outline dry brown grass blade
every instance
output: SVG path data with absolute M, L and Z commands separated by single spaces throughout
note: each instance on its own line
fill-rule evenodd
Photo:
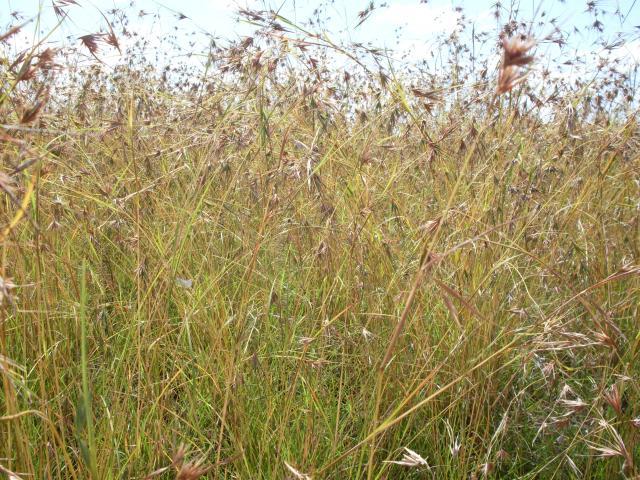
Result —
M 19 173 L 25 170 L 30 167 L 36 163 L 41 159 L 37 158 L 31 158 L 24 161 L 15 167 L 11 172 L 11 176 L 15 176 Z
M 308 475 L 301 472 L 285 461 L 284 464 L 287 469 L 293 475 L 295 479 L 300 480 L 313 480 L 311 479 L 313 478 Z
M 627 277 L 640 275 L 640 266 L 628 265 L 622 267 L 616 272 L 588 287 L 576 293 L 562 304 L 555 310 L 554 314 L 558 313 L 568 305 L 577 300 L 588 308 L 588 304 L 593 304 L 594 307 L 600 315 L 605 324 L 613 330 L 617 335 L 621 335 L 620 329 L 609 317 L 602 309 L 601 307 L 593 302 L 590 302 L 583 297 L 590 292 L 609 283 L 621 280 Z M 555 273 L 553 269 L 550 270 Z
M 476 307 L 467 300 L 459 293 L 438 279 L 434 277 L 433 281 L 447 294 L 455 298 L 467 309 L 480 320 L 486 321 L 486 318 L 478 311 Z
M 4 133 L 0 133 L 0 141 L 12 143 L 16 145 L 20 145 L 21 146 L 25 144 L 25 142 L 24 141 L 11 136 Z
M 0 464 L 0 473 L 7 475 L 7 480 L 24 480 L 24 477 L 23 477 Z
M 39 116 L 41 111 L 47 102 L 47 97 L 39 100 L 30 108 L 25 111 L 22 116 L 20 120 L 20 124 L 25 124 L 34 122 Z
M 428 243 L 422 253 L 420 262 L 420 266 L 412 284 L 412 288 L 408 295 L 400 318 L 390 338 L 386 352 L 379 368 L 384 371 L 392 356 L 393 351 L 408 318 L 415 296 L 427 273 L 431 271 L 435 266 L 448 256 L 461 248 L 487 236 L 488 234 L 514 222 L 518 219 L 513 219 L 490 228 L 472 238 L 460 242 L 441 254 L 429 253 Z M 439 223 L 434 229 L 437 234 Z
M 18 26 L 14 26 L 4 33 L 0 35 L 0 42 L 6 41 L 8 39 L 12 36 L 16 34 L 21 30 L 22 26 L 22 25 Z
M 12 200 L 15 203 L 19 204 L 15 195 L 15 191 L 14 187 L 15 183 L 13 178 L 3 172 L 0 172 L 0 190 L 4 191 Z
M 451 316 L 458 327 L 459 329 L 463 328 L 458 315 L 457 310 L 455 306 L 447 294 L 445 294 L 441 296 L 446 307 L 449 311 Z
M 324 472 L 337 464 L 374 439 L 379 435 L 383 433 L 427 404 L 453 387 L 473 372 L 490 362 L 495 358 L 500 356 L 514 347 L 520 340 L 516 338 L 483 360 L 478 363 L 450 382 L 443 386 L 396 417 L 385 420 L 362 440 L 332 461 L 318 470 L 318 474 Z
M 32 178 L 28 185 L 19 208 L 10 222 L 0 234 L 0 243 L 4 242 L 7 237 L 24 216 L 27 209 L 31 200 L 31 197 L 35 189 L 36 179 Z
M 167 467 L 162 467 L 150 473 L 146 476 L 145 475 L 144 480 L 150 480 L 157 477 L 170 470 L 172 466 L 165 466 Z
M 490 243 L 519 252 L 533 259 L 551 273 L 555 277 L 574 295 L 564 302 L 549 315 L 551 317 L 558 315 L 565 307 L 574 301 L 578 301 L 593 317 L 594 321 L 599 328 L 606 331 L 609 326 L 618 336 L 622 333 L 619 328 L 609 317 L 602 307 L 596 303 L 585 298 L 585 294 L 597 286 L 600 286 L 615 280 L 640 273 L 640 267 L 623 267 L 619 272 L 615 273 L 580 292 L 576 292 L 572 287 L 563 274 L 556 269 L 552 265 L 533 253 L 516 245 L 508 244 L 491 240 L 486 240 Z

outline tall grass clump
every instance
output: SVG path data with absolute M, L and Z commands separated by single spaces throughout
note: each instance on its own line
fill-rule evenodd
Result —
M 563 79 L 556 63 L 541 64 L 544 48 L 565 52 L 564 30 L 502 18 L 497 5 L 498 33 L 474 32 L 461 16 L 458 33 L 442 38 L 438 65 L 399 60 L 383 49 L 334 41 L 321 31 L 321 18 L 304 27 L 273 11 L 241 10 L 239 14 L 255 33 L 234 42 L 211 41 L 200 61 L 161 65 L 149 56 L 145 39 L 136 40 L 123 10 L 105 11 L 103 31 L 75 38 L 73 45 L 52 46 L 46 36 L 17 51 L 13 42 L 30 25 L 17 21 L 1 33 L 0 166 L 0 472 L 11 479 L 62 478 L 390 479 L 395 478 L 637 478 L 640 473 L 640 311 L 640 182 L 637 71 L 609 56 L 585 78 Z M 56 0 L 54 7 L 61 26 L 83 2 Z M 477 57 L 479 42 L 491 53 Z M 363 23 L 376 6 L 360 12 Z

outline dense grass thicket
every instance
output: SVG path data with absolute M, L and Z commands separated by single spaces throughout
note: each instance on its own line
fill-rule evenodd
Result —
M 516 21 L 486 40 L 503 52 L 498 70 L 470 65 L 460 39 L 448 39 L 453 55 L 439 74 L 396 69 L 381 51 L 333 44 L 324 36 L 302 31 L 270 12 L 243 12 L 257 26 L 256 36 L 211 50 L 206 68 L 171 66 L 161 72 L 122 48 L 133 60 L 114 69 L 100 62 L 101 51 L 120 48 L 121 25 L 112 17 L 105 34 L 82 37 L 80 50 L 95 57 L 93 66 L 75 63 L 76 55 L 37 43 L 21 54 L 7 48 L 1 60 L 0 286 L 0 473 L 12 479 L 157 478 L 275 479 L 516 478 L 636 478 L 640 473 L 639 307 L 640 303 L 640 128 L 630 75 L 605 64 L 593 78 L 572 83 L 535 68 L 535 46 Z M 350 62 L 348 73 L 332 65 L 332 56 Z M 78 8 L 74 2 L 57 2 L 59 10 Z M 7 45 L 15 30 L 0 36 Z

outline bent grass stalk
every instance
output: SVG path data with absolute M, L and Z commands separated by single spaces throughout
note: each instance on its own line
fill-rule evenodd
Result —
M 81 265 L 80 274 L 80 295 L 79 316 L 81 331 L 80 348 L 81 346 L 81 360 L 80 364 L 81 368 L 82 384 L 81 402 L 83 411 L 80 415 L 84 418 L 82 422 L 86 425 L 86 447 L 85 462 L 92 478 L 96 479 L 100 478 L 98 474 L 98 467 L 96 447 L 94 433 L 92 398 L 87 350 L 87 318 L 86 311 L 89 299 L 87 289 L 87 282 L 86 278 L 87 272 L 86 262 L 83 260 Z

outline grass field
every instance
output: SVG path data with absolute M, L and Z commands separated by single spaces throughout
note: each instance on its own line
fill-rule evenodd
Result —
M 0 326 L 0 470 L 10 479 L 159 478 L 273 479 L 518 478 L 637 478 L 640 473 L 639 338 L 640 172 L 637 99 L 623 77 L 609 75 L 580 87 L 570 83 L 544 98 L 521 75 L 536 64 L 534 43 L 505 36 L 501 66 L 459 86 L 450 70 L 438 80 L 408 77 L 388 66 L 373 75 L 367 65 L 351 75 L 333 72 L 311 50 L 357 56 L 318 37 L 289 37 L 264 14 L 244 12 L 263 26 L 262 39 L 218 49 L 205 77 L 177 69 L 167 76 L 136 64 L 114 71 L 99 63 L 100 52 L 119 45 L 116 37 L 96 36 L 82 41 L 97 58 L 92 70 L 73 69 L 70 58 L 36 43 L 22 58 L 3 54 L 0 108 L 2 118 Z

